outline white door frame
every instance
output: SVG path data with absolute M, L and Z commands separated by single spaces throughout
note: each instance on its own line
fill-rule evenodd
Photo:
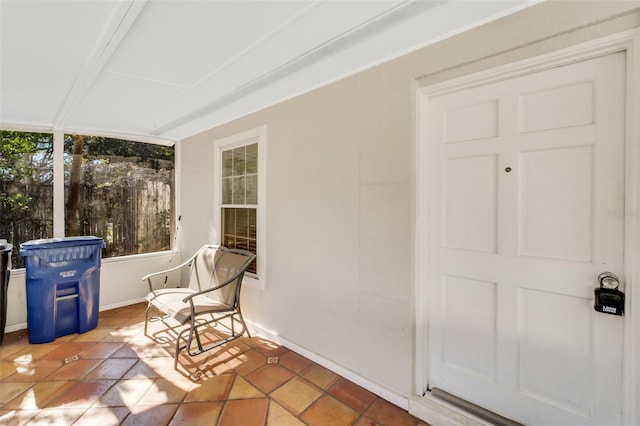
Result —
M 431 98 L 451 92 L 497 82 L 536 72 L 619 52 L 626 52 L 626 112 L 625 145 L 625 211 L 618 213 L 625 216 L 625 239 L 624 244 L 626 311 L 624 319 L 623 364 L 623 422 L 627 425 L 640 424 L 640 408 L 637 403 L 640 399 L 640 349 L 640 102 L 640 29 L 634 29 L 536 57 L 421 88 L 416 89 L 415 190 L 416 204 L 415 221 L 415 267 L 416 323 L 415 391 L 418 397 L 423 396 L 429 381 L 427 356 L 428 352 L 428 305 L 429 287 L 426 268 L 428 264 L 428 218 L 429 198 L 426 166 L 428 162 L 427 113 Z

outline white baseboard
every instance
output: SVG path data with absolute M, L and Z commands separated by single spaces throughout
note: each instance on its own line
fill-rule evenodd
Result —
M 26 322 L 14 323 L 16 324 L 7 325 L 5 328 L 5 333 L 6 333 L 23 330 L 27 329 L 27 322 L 25 321 Z
M 322 356 L 284 338 L 274 332 L 264 328 L 258 324 L 245 320 L 253 329 L 252 331 L 259 335 L 284 346 L 343 377 L 362 387 L 406 411 L 409 409 L 409 399 L 385 388 L 363 377 L 357 373 L 338 364 Z
M 118 308 L 131 305 L 133 304 L 145 302 L 144 296 L 140 298 L 138 298 L 106 305 L 102 305 L 98 308 L 100 312 Z M 5 326 L 5 333 L 8 333 L 27 329 L 27 323 L 26 321 L 17 323 Z
M 145 298 L 143 297 L 139 297 L 141 298 L 132 299 L 124 301 L 114 303 L 106 305 L 102 305 L 98 308 L 100 312 L 118 308 L 135 304 L 145 302 Z

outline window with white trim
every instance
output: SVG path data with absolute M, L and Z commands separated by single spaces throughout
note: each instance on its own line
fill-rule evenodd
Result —
M 264 288 L 266 280 L 266 261 L 265 220 L 264 216 L 265 206 L 265 171 L 266 129 L 265 126 L 215 141 L 214 162 L 217 171 L 214 218 L 219 243 L 229 248 L 236 248 L 250 251 L 257 255 L 256 259 L 247 271 L 246 282 L 259 288 Z

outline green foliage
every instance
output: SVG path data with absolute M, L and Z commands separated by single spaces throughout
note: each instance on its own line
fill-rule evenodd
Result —
M 170 247 L 171 227 L 171 212 L 167 208 L 173 190 L 174 148 L 103 137 L 85 136 L 83 146 L 79 206 L 76 218 L 79 228 L 80 235 L 96 235 L 104 238 L 108 246 L 102 256 L 113 256 L 162 250 Z M 15 248 L 12 258 L 14 268 L 23 266 L 23 262 L 17 252 L 20 243 L 33 239 L 52 237 L 53 226 L 53 134 L 46 134 L 0 130 L 0 237 L 11 241 Z M 65 135 L 63 152 L 65 191 L 68 196 L 71 165 L 73 161 L 73 140 L 71 135 Z M 164 201 L 158 202 L 158 195 Z
M 47 194 L 50 190 L 53 178 L 53 136 L 49 134 L 21 132 L 0 130 L 0 237 L 9 240 L 14 243 L 14 251 L 11 256 L 14 267 L 21 267 L 22 259 L 17 255 L 18 245 L 25 240 L 49 237 L 52 231 L 52 221 L 50 217 L 51 205 L 36 206 L 38 200 L 46 199 Z
M 28 210 L 32 197 L 28 194 L 20 192 L 13 183 L 17 182 L 36 183 L 50 182 L 52 178 L 51 170 L 52 166 L 52 156 L 53 144 L 52 135 L 48 134 L 11 131 L 1 130 L 0 135 L 0 204 L 3 217 L 12 217 L 14 212 Z
M 85 156 L 92 159 L 110 156 L 129 158 L 136 158 L 138 162 L 146 162 L 154 160 L 170 160 L 172 163 L 174 159 L 174 151 L 173 147 L 164 146 L 146 143 L 131 143 L 130 141 L 106 137 L 86 136 L 84 141 L 85 149 L 84 147 Z M 72 152 L 73 142 L 71 135 L 65 135 L 65 152 Z
M 38 176 L 35 172 L 51 166 L 53 150 L 53 137 L 49 134 L 20 132 L 0 130 L 0 179 L 5 180 L 20 180 L 30 176 L 34 178 L 38 178 L 43 176 Z

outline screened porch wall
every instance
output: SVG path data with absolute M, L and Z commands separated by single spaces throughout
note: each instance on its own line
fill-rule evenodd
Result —
M 556 2 L 551 0 L 282 103 L 178 142 L 180 238 L 183 255 L 188 256 L 204 243 L 218 240 L 212 218 L 214 189 L 213 140 L 267 125 L 267 226 L 268 276 L 265 291 L 246 287 L 242 306 L 249 320 L 399 395 L 409 396 L 413 394 L 414 342 L 413 223 L 415 211 L 413 192 L 414 144 L 414 90 L 418 77 L 421 84 L 429 84 L 530 57 L 640 26 L 637 1 Z M 105 261 L 102 266 L 101 308 L 139 302 L 147 290 L 139 277 L 177 262 L 176 255 L 162 254 Z M 8 331 L 26 326 L 26 309 L 24 271 L 13 271 L 9 288 Z

